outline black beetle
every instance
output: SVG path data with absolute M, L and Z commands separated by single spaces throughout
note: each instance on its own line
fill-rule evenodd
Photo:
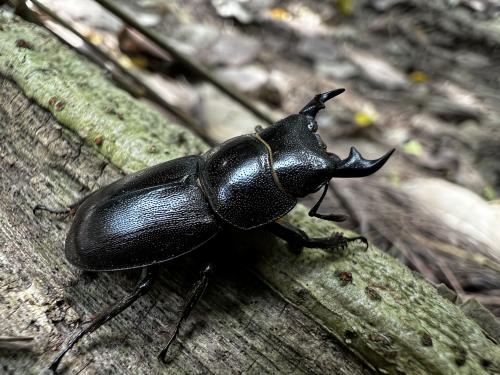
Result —
M 298 199 L 324 188 L 321 198 L 310 211 L 308 215 L 331 221 L 343 221 L 343 215 L 321 215 L 317 211 L 327 191 L 329 181 L 334 177 L 364 177 L 376 172 L 389 158 L 394 150 L 376 160 L 365 160 L 353 147 L 344 161 L 329 151 L 317 132 L 316 113 L 325 107 L 324 102 L 343 92 L 344 88 L 317 95 L 297 114 L 285 118 L 264 129 L 258 126 L 255 133 L 233 138 L 211 149 L 203 155 L 178 158 L 127 176 L 92 193 L 62 212 L 76 214 L 66 240 L 65 253 L 68 260 L 81 269 L 93 271 L 105 271 L 143 268 L 143 275 L 131 294 L 96 317 L 88 327 L 78 332 L 49 366 L 55 371 L 64 354 L 86 334 L 93 331 L 125 309 L 150 288 L 157 270 L 156 265 L 186 254 L 201 246 L 225 229 L 237 228 L 247 230 L 265 226 L 274 234 L 288 241 L 292 249 L 307 247 L 333 250 L 344 247 L 351 241 L 360 240 L 367 243 L 364 237 L 346 238 L 339 232 L 327 238 L 309 238 L 306 233 L 290 225 L 276 222 L 296 205 Z M 168 343 L 159 356 L 163 360 L 181 325 L 205 290 L 212 267 L 209 263 L 191 290 L 183 312 Z M 34 210 L 57 212 L 38 205 Z

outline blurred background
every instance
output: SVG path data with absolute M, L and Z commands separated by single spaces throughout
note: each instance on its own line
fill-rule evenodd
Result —
M 340 87 L 347 88 L 346 93 L 334 99 L 319 116 L 319 132 L 331 151 L 344 158 L 354 145 L 368 158 L 376 158 L 393 147 L 398 151 L 377 175 L 358 180 L 334 180 L 321 212 L 347 213 L 350 219 L 342 225 L 361 233 L 377 246 L 388 252 L 435 284 L 443 284 L 456 293 L 450 297 L 458 302 L 475 298 L 500 317 L 500 117 L 500 0 L 349 0 L 313 1 L 243 0 L 119 0 L 46 0 L 41 1 L 16 1 L 17 13 L 47 27 L 68 43 L 103 67 L 121 86 L 157 107 L 174 121 L 193 128 L 209 142 L 216 143 L 237 135 L 253 132 L 254 127 L 296 112 L 317 93 Z M 164 41 L 163 49 L 145 37 L 147 33 Z M 307 198 L 304 204 L 311 206 L 320 195 Z

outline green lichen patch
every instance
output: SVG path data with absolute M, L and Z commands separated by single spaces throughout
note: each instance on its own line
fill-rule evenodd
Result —
M 98 147 L 99 151 L 113 163 L 127 172 L 135 171 L 166 160 L 190 154 L 197 154 L 207 149 L 206 145 L 187 130 L 172 123 L 158 112 L 119 89 L 105 77 L 103 71 L 63 44 L 42 28 L 5 15 L 0 12 L 0 73 L 12 79 L 22 88 L 26 95 L 51 112 L 59 122 L 70 128 L 91 144 Z M 186 140 L 181 143 L 177 141 L 181 138 Z
M 246 251 L 256 253 L 256 269 L 262 279 L 295 305 L 313 316 L 362 358 L 382 372 L 391 373 L 426 374 L 481 374 L 494 373 L 500 369 L 500 348 L 488 339 L 477 324 L 466 317 L 459 307 L 439 295 L 436 288 L 421 278 L 416 278 L 413 272 L 388 255 L 372 247 L 365 251 L 363 244 L 353 244 L 346 250 L 333 254 L 314 249 L 306 249 L 298 256 L 291 254 L 281 242 L 263 238 Z M 308 217 L 307 210 L 299 205 L 286 219 L 314 237 L 327 236 L 340 229 L 331 223 Z

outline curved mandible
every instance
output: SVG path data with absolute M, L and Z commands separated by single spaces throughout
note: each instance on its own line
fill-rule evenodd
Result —
M 349 156 L 345 159 L 338 161 L 332 174 L 332 177 L 340 177 L 344 178 L 353 177 L 363 177 L 371 175 L 380 169 L 387 161 L 396 149 L 393 149 L 378 159 L 372 160 L 364 159 L 357 149 L 355 147 L 351 147 Z
M 344 88 L 340 88 L 323 93 L 317 95 L 306 104 L 299 112 L 299 114 L 303 114 L 314 118 L 320 110 L 325 108 L 324 103 L 329 100 L 338 95 L 342 94 L 345 90 Z

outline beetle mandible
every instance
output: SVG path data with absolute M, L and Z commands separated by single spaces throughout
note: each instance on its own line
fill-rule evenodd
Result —
M 332 221 L 343 221 L 343 215 L 321 215 L 317 211 L 326 194 L 329 181 L 334 177 L 364 177 L 372 174 L 383 166 L 394 150 L 375 160 L 365 160 L 353 146 L 348 157 L 342 160 L 335 154 L 328 152 L 325 144 L 316 132 L 318 128 L 315 117 L 326 101 L 342 93 L 343 88 L 316 95 L 299 113 L 287 117 L 266 128 L 257 127 L 255 133 L 232 138 L 201 155 L 183 157 L 160 164 L 127 176 L 90 194 L 63 212 L 74 214 L 74 220 L 66 238 L 65 255 L 69 262 L 83 270 L 106 271 L 143 268 L 142 276 L 134 289 L 128 296 L 99 315 L 85 328 L 78 332 L 52 362 L 49 368 L 55 372 L 64 355 L 85 335 L 93 331 L 120 313 L 150 289 L 158 269 L 157 265 L 193 251 L 223 231 L 234 228 L 248 230 L 264 226 L 277 236 L 286 240 L 292 250 L 306 247 L 333 250 L 344 247 L 351 241 L 360 240 L 367 244 L 365 237 L 346 238 L 340 232 L 326 238 L 310 238 L 300 229 L 277 221 L 295 206 L 298 198 L 306 196 L 323 188 L 322 196 L 309 212 L 310 216 Z M 178 333 L 181 325 L 205 290 L 213 265 L 208 264 L 191 290 L 183 311 L 167 344 L 158 357 L 164 361 L 169 347 Z M 56 211 L 37 205 L 34 210 Z

